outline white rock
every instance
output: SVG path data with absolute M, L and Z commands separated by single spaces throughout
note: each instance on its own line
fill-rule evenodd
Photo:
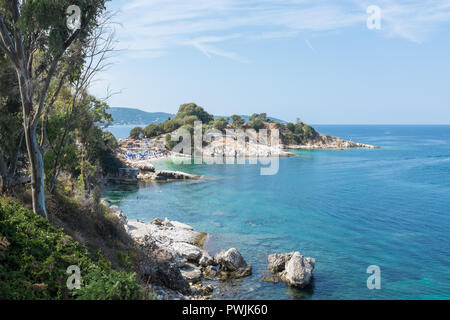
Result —
M 171 251 L 172 251 L 186 259 L 190 261 L 197 262 L 199 261 L 203 254 L 202 250 L 198 247 L 188 243 L 180 242 L 174 242 L 167 248 Z
M 228 271 L 235 271 L 239 269 L 247 267 L 247 264 L 240 253 L 236 248 L 231 248 L 231 249 L 217 253 L 214 259 L 216 263 L 221 265 L 221 270 Z
M 208 252 L 204 250 L 202 250 L 202 255 L 199 261 L 199 264 L 204 267 L 210 266 L 215 264 L 214 259 L 210 256 Z
M 182 276 L 189 282 L 195 283 L 200 281 L 202 276 L 202 272 L 201 272 L 200 268 L 196 267 L 196 266 L 191 264 L 187 264 L 187 265 L 180 269 Z
M 315 263 L 315 259 L 313 258 L 305 257 L 298 252 L 295 252 L 290 259 L 286 264 L 285 269 L 281 274 L 281 279 L 289 285 L 292 286 L 302 288 L 306 286 L 311 282 L 313 275 L 313 271 Z

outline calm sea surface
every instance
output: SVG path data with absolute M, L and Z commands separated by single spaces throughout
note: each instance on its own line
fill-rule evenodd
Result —
M 198 230 L 211 233 L 206 247 L 213 253 L 223 248 L 237 247 L 253 268 L 253 276 L 232 283 L 220 283 L 215 298 L 261 299 L 450 299 L 450 126 L 314 126 L 321 132 L 383 147 L 377 150 L 315 151 L 299 151 L 297 157 L 280 159 L 280 172 L 273 176 L 261 176 L 258 165 L 176 165 L 168 161 L 158 163 L 157 167 L 186 171 L 204 176 L 202 180 L 154 184 L 139 189 L 131 187 L 111 187 L 105 191 L 105 196 L 118 203 L 130 219 L 149 221 L 156 217 L 176 220 L 190 224 Z M 315 280 L 309 290 L 288 289 L 282 282 L 277 285 L 260 281 L 267 269 L 267 254 L 300 250 L 302 254 L 316 258 Z M 381 267 L 381 290 L 368 290 L 366 284 L 368 276 L 366 269 L 370 264 Z

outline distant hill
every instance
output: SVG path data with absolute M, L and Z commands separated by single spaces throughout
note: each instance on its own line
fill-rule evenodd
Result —
M 127 108 L 113 107 L 107 111 L 113 116 L 114 120 L 112 125 L 135 125 L 146 126 L 149 124 L 153 123 L 157 124 L 165 121 L 169 118 L 173 118 L 176 116 L 173 114 L 161 112 L 148 112 L 133 108 Z M 285 121 L 271 117 L 268 117 L 270 120 L 278 122 L 287 123 Z M 247 123 L 250 116 L 246 115 L 240 115 Z M 220 116 L 215 116 L 216 118 Z
M 176 115 L 162 112 L 146 112 L 138 109 L 132 108 L 127 108 L 113 107 L 107 111 L 112 115 L 114 120 L 112 125 L 147 125 L 153 123 L 157 124 L 165 121 L 169 118 L 172 118 Z
M 284 123 L 286 124 L 287 122 L 286 121 L 275 118 L 268 116 L 267 119 L 271 120 L 271 121 Z M 245 115 L 239 115 L 246 121 L 244 122 L 248 122 L 248 121 L 250 117 L 251 116 Z

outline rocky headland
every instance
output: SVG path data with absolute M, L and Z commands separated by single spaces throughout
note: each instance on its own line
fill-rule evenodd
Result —
M 293 144 L 289 145 L 284 145 L 283 148 L 289 150 L 342 150 L 355 148 L 372 149 L 376 149 L 381 147 L 372 145 L 355 142 L 351 140 L 345 140 L 341 138 L 322 134 L 320 134 L 314 139 L 312 139 L 306 143 L 301 145 L 297 145 Z
M 112 176 L 108 176 L 105 180 L 110 183 L 121 184 L 136 185 L 140 182 L 148 182 L 155 181 L 166 182 L 180 180 L 197 180 L 201 178 L 199 175 L 195 175 L 179 171 L 161 170 L 156 170 L 154 166 L 147 160 L 142 161 L 128 161 L 124 164 L 128 166 L 120 169 L 117 175 Z

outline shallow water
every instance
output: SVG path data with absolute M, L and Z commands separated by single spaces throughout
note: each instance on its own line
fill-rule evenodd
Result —
M 117 202 L 130 219 L 149 221 L 156 216 L 189 223 L 198 230 L 211 233 L 206 247 L 213 252 L 223 248 L 236 247 L 253 267 L 253 276 L 232 283 L 222 283 L 215 293 L 215 298 L 263 299 L 450 299 L 450 126 L 315 126 L 318 131 L 364 143 L 380 145 L 383 149 L 373 150 L 318 151 L 298 151 L 298 157 L 281 158 L 279 174 L 272 176 L 260 176 L 259 165 L 177 165 L 170 162 L 158 162 L 157 166 L 203 175 L 203 180 L 153 184 L 140 189 L 129 187 L 111 187 L 105 191 L 105 196 Z M 282 283 L 277 284 L 265 283 L 260 280 L 267 269 L 267 253 L 299 251 L 303 254 L 316 258 L 315 279 L 312 287 L 307 290 L 289 289 Z M 366 284 L 367 276 L 366 270 L 369 265 L 378 265 L 381 269 L 381 290 L 368 290 Z

